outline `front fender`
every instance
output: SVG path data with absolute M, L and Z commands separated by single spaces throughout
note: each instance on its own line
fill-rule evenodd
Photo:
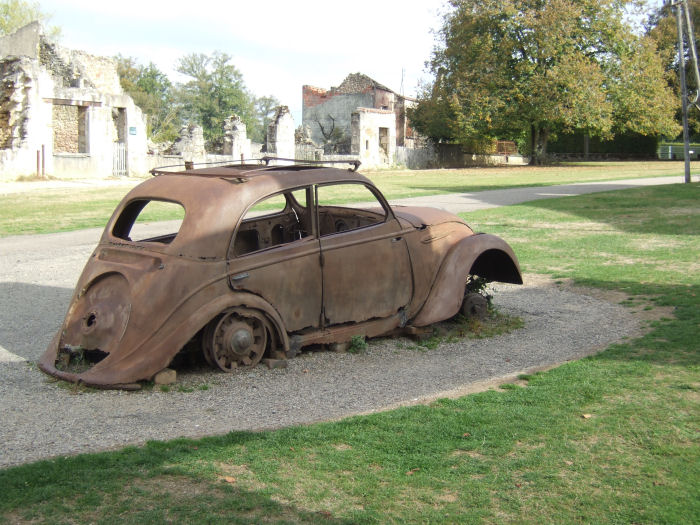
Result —
M 424 305 L 410 324 L 414 326 L 424 326 L 450 318 L 458 312 L 464 296 L 464 290 L 468 274 L 477 275 L 490 281 L 495 281 L 522 284 L 522 278 L 517 258 L 510 246 L 502 238 L 488 234 L 477 234 L 462 239 L 448 252 L 441 265 Z

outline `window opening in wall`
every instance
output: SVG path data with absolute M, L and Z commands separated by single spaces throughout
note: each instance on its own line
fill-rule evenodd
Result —
M 365 145 L 365 150 L 369 150 L 369 140 L 364 141 L 366 142 Z
M 87 138 L 88 124 L 88 107 L 84 106 L 64 104 L 54 104 L 52 108 L 52 116 L 53 138 L 54 145 L 53 149 L 55 153 L 88 153 L 88 142 Z
M 388 156 L 389 152 L 389 128 L 381 127 L 379 129 L 379 145 L 380 149 L 383 153 L 383 154 Z
M 126 142 L 126 112 L 125 108 L 112 108 L 113 134 L 113 142 Z

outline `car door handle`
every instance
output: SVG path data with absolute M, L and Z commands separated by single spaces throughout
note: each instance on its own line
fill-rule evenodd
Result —
M 402 240 L 402 237 L 400 236 L 398 237 L 392 238 L 391 242 L 396 243 L 394 242 L 398 242 Z
M 245 279 L 249 277 L 249 275 L 246 271 L 246 273 L 241 273 L 234 276 L 232 278 L 233 281 L 240 281 Z

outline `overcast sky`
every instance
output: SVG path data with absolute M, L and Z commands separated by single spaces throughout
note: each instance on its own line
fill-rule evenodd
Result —
M 397 92 L 412 96 L 421 78 L 430 78 L 424 69 L 435 41 L 432 31 L 439 28 L 445 0 L 423 0 L 415 3 L 398 0 L 304 1 L 261 0 L 241 2 L 237 1 L 191 0 L 186 2 L 153 0 L 125 0 L 104 2 L 93 0 L 40 0 L 42 9 L 52 15 L 50 22 L 62 28 L 62 45 L 94 54 L 112 56 L 118 54 L 135 57 L 143 64 L 152 61 L 175 81 L 174 66 L 179 57 L 194 52 L 209 54 L 218 49 L 232 56 L 232 62 L 242 73 L 247 87 L 256 96 L 273 95 L 290 108 L 298 125 L 301 119 L 301 88 L 305 84 L 326 88 L 339 85 L 348 73 L 362 72 Z

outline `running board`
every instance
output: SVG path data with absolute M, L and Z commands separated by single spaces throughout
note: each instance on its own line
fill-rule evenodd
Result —
M 315 344 L 320 344 L 343 343 L 351 340 L 352 336 L 374 337 L 382 335 L 388 335 L 401 325 L 401 315 L 397 314 L 387 318 L 377 319 L 357 323 L 347 324 L 300 334 L 296 334 L 289 337 L 290 348 L 287 354 L 290 358 L 295 356 L 303 347 Z

